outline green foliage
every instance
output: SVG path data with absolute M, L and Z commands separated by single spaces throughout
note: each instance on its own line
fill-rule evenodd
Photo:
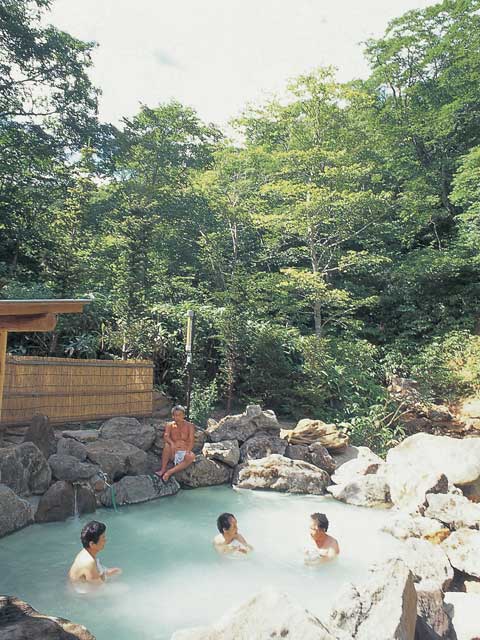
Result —
M 414 357 L 411 371 L 413 376 L 418 378 L 427 394 L 451 399 L 460 394 L 474 393 L 480 389 L 480 337 L 465 331 L 453 331 L 434 339 L 427 345 Z
M 355 446 L 366 446 L 379 455 L 384 457 L 389 449 L 400 443 L 405 436 L 404 430 L 399 426 L 394 423 L 395 411 L 393 407 L 389 407 L 387 402 L 382 404 L 374 404 L 362 415 L 354 416 L 347 427 L 347 431 L 349 435 L 350 443 Z
M 310 336 L 302 339 L 301 346 L 303 359 L 302 378 L 296 389 L 302 409 L 308 412 L 314 417 L 321 417 L 327 413 L 331 418 L 343 416 L 348 420 L 351 416 L 364 413 L 370 405 L 376 403 L 386 395 L 382 385 L 382 372 L 378 362 L 376 347 L 364 340 L 321 338 Z
M 206 429 L 208 419 L 210 418 L 218 398 L 218 389 L 215 381 L 213 381 L 206 387 L 202 388 L 196 387 L 192 390 L 190 410 L 190 418 L 193 423 L 202 428 Z

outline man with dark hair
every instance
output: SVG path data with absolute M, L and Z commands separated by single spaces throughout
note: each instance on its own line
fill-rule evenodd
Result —
M 180 405 L 175 405 L 172 410 L 173 421 L 168 423 L 165 430 L 164 439 L 164 448 L 162 454 L 162 462 L 160 470 L 156 471 L 155 474 L 166 482 L 172 475 L 186 468 L 195 461 L 195 454 L 193 453 L 195 425 L 185 420 L 186 411 L 184 407 Z M 173 461 L 173 467 L 167 471 L 169 461 Z
M 238 531 L 238 524 L 234 515 L 230 513 L 222 513 L 217 519 L 217 527 L 220 533 L 215 538 L 213 543 L 217 551 L 222 554 L 235 553 L 247 554 L 248 552 L 253 551 L 253 548 Z
M 77 555 L 69 571 L 68 575 L 71 582 L 76 583 L 80 583 L 103 584 L 108 576 L 119 575 L 122 569 L 116 568 L 106 569 L 102 565 L 97 557 L 98 553 L 102 551 L 106 543 L 106 525 L 97 521 L 91 521 L 83 527 L 81 534 L 81 540 L 83 548 Z
M 306 551 L 305 564 L 318 564 L 335 558 L 340 552 L 337 540 L 331 536 L 327 534 L 329 523 L 327 516 L 322 513 L 312 513 L 311 518 L 310 535 L 315 545 L 315 549 Z

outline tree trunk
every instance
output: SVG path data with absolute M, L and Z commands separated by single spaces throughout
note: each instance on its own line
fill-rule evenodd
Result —
M 314 231 L 313 224 L 309 228 L 309 245 L 312 268 L 312 272 L 315 276 L 319 274 L 319 268 L 318 257 L 315 244 Z M 320 338 L 323 332 L 322 309 L 321 301 L 318 297 L 314 302 L 313 308 L 315 335 Z M 310 199 L 307 195 L 307 201 Z

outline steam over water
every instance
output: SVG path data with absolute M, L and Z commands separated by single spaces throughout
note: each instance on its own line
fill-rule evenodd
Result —
M 357 508 L 341 504 L 328 497 L 293 496 L 264 492 L 234 491 L 226 486 L 182 492 L 177 496 L 136 506 L 121 508 L 118 513 L 106 509 L 68 522 L 32 526 L 0 541 L 0 593 L 18 596 L 43 613 L 64 617 L 85 625 L 100 640 L 168 640 L 174 630 L 186 627 L 209 624 L 262 588 L 269 586 L 288 593 L 318 617 L 324 618 L 342 584 L 364 578 L 370 563 L 380 561 L 396 548 L 396 540 L 378 530 L 389 515 L 387 511 Z M 124 574 L 91 595 L 77 595 L 66 586 L 66 574 L 73 558 L 80 548 L 79 536 L 82 525 L 93 518 L 107 523 L 107 545 L 100 557 L 104 566 L 122 566 Z M 325 512 L 330 520 L 330 533 L 339 540 L 341 555 L 335 562 L 319 567 L 305 567 L 302 554 L 309 545 L 309 515 L 316 511 Z M 216 518 L 223 511 L 235 513 L 240 531 L 256 549 L 249 558 L 219 558 L 210 544 L 216 533 Z

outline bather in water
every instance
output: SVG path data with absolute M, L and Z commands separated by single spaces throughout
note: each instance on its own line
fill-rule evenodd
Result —
M 83 548 L 77 555 L 68 573 L 69 580 L 76 590 L 82 593 L 86 591 L 84 587 L 103 585 L 108 577 L 118 575 L 122 572 L 120 568 L 104 568 L 97 556 L 104 549 L 106 542 L 106 525 L 97 521 L 91 521 L 84 526 L 81 532 L 81 540 Z
M 217 519 L 217 527 L 220 533 L 215 537 L 213 543 L 216 550 L 222 554 L 233 554 L 238 556 L 240 554 L 246 555 L 254 549 L 238 531 L 238 524 L 234 515 L 230 513 L 222 513 Z

